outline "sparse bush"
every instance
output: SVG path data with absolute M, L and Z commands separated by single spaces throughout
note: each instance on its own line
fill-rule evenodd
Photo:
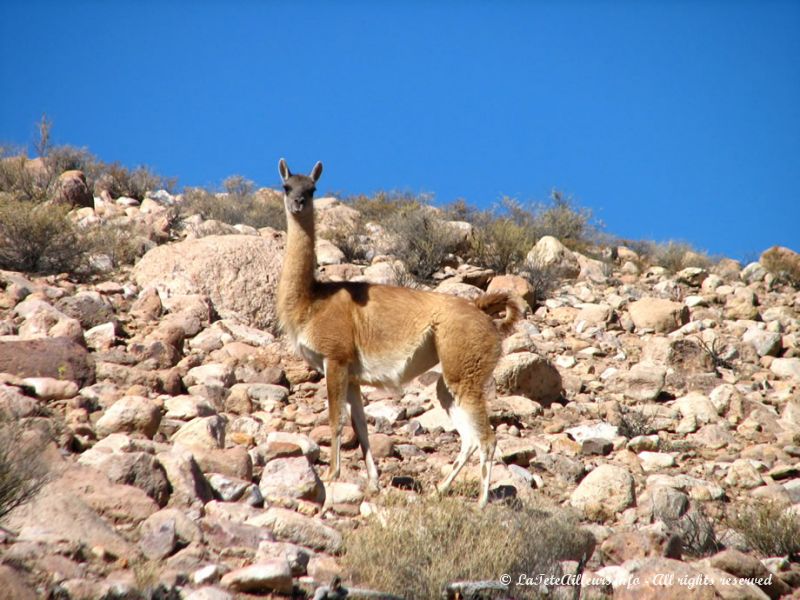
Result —
M 32 202 L 40 202 L 45 201 L 52 179 L 43 162 L 30 161 L 24 153 L 16 152 L 10 148 L 1 148 L 0 153 L 0 194 L 16 199 Z
M 551 203 L 547 205 L 538 205 L 533 209 L 534 217 L 533 225 L 537 239 L 547 235 L 555 237 L 571 250 L 583 251 L 588 244 L 593 229 L 592 220 L 592 212 L 587 208 L 575 206 L 574 200 L 570 197 L 557 190 L 552 190 L 551 195 Z
M 364 221 L 384 225 L 388 220 L 399 212 L 418 208 L 429 203 L 427 198 L 419 198 L 412 195 L 393 192 L 378 192 L 374 196 L 360 195 L 347 197 L 341 201 L 359 211 Z
M 85 264 L 85 260 L 90 249 L 89 241 L 68 217 L 68 207 L 54 206 L 17 200 L 7 197 L 0 198 L 0 267 L 16 271 L 50 273 L 69 272 L 75 271 Z
M 591 548 L 590 535 L 579 527 L 578 521 L 571 513 L 559 508 L 539 508 L 525 505 L 517 509 L 498 503 L 489 504 L 482 512 L 456 498 L 416 497 L 412 501 L 389 508 L 385 517 L 375 518 L 347 535 L 343 560 L 344 567 L 356 583 L 409 598 L 440 598 L 447 583 L 463 580 L 496 580 L 500 574 L 509 574 L 513 583 L 521 573 L 560 576 L 559 560 L 580 560 Z M 535 597 L 538 592 L 536 586 L 514 588 L 512 583 L 511 595 L 516 598 Z
M 672 274 L 686 268 L 692 267 L 709 268 L 713 262 L 711 258 L 703 252 L 696 249 L 688 243 L 676 241 L 671 241 L 664 243 L 658 243 L 650 241 L 633 241 L 625 240 L 624 244 L 639 255 L 641 264 L 639 265 L 643 270 L 650 266 L 660 266 Z
M 113 199 L 124 196 L 143 201 L 147 192 L 159 189 L 171 189 L 175 184 L 174 180 L 166 179 L 156 174 L 145 166 L 139 166 L 131 170 L 117 162 L 100 166 L 94 185 L 95 192 L 98 193 L 102 190 L 107 191 Z
M 217 193 L 199 188 L 187 189 L 184 194 L 185 198 L 184 205 L 187 214 L 199 214 L 205 219 L 214 219 L 231 225 L 244 224 L 257 228 L 270 227 L 280 230 L 286 230 L 286 224 L 284 206 L 278 196 L 260 196 L 255 192 L 254 183 L 240 176 L 232 176 L 223 181 L 223 191 Z
M 780 280 L 796 287 L 800 287 L 800 256 L 788 249 L 776 246 L 764 252 L 760 260 L 762 266 Z
M 428 281 L 441 266 L 447 255 L 455 251 L 460 241 L 457 233 L 436 214 L 435 209 L 425 206 L 414 207 L 410 205 L 391 216 L 383 225 L 392 241 L 392 253 L 405 264 L 408 271 L 420 281 Z
M 138 235 L 135 229 L 129 224 L 116 223 L 112 221 L 95 225 L 83 232 L 87 239 L 89 250 L 94 254 L 106 254 L 111 260 L 112 264 L 115 268 L 125 265 L 131 265 L 146 252 L 146 247 L 142 235 Z
M 517 273 L 524 266 L 527 255 L 537 238 L 533 214 L 526 210 L 515 200 L 504 197 L 499 207 L 493 210 L 471 215 L 467 211 L 464 216 L 470 216 L 475 227 L 475 233 L 470 254 L 470 259 L 481 266 L 491 269 L 498 273 Z
M 789 556 L 795 559 L 800 557 L 800 514 L 793 512 L 792 508 L 774 501 L 761 501 L 740 505 L 732 509 L 728 516 L 728 524 L 743 536 L 748 545 L 765 557 Z
M 701 557 L 713 554 L 721 550 L 723 545 L 715 529 L 714 524 L 700 504 L 692 507 L 688 512 L 677 519 L 671 520 L 665 524 L 680 538 L 683 552 L 688 556 Z
M 639 436 L 645 435 L 649 435 L 655 432 L 654 422 L 655 418 L 655 413 L 647 414 L 640 410 L 632 409 L 628 408 L 623 410 L 619 415 L 618 434 L 629 439 Z
M 519 275 L 525 278 L 530 283 L 532 291 L 531 294 L 535 303 L 540 304 L 552 296 L 559 287 L 566 276 L 562 268 L 556 265 L 537 265 L 526 262 L 523 270 L 519 271 Z
M 33 499 L 47 481 L 48 468 L 41 457 L 43 445 L 39 436 L 27 434 L 23 426 L 6 415 L 0 414 L 0 522 L 11 511 Z
M 347 262 L 355 263 L 364 261 L 367 257 L 368 251 L 368 237 L 363 221 L 358 220 L 353 223 L 341 223 L 327 230 L 323 237 L 324 237 L 342 251 Z

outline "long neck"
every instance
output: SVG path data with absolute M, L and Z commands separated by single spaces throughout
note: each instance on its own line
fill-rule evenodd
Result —
M 284 324 L 288 325 L 287 320 L 296 320 L 299 316 L 296 311 L 306 305 L 311 299 L 316 267 L 314 221 L 313 212 L 309 211 L 299 217 L 287 212 L 287 247 L 280 279 L 278 293 L 279 311 Z

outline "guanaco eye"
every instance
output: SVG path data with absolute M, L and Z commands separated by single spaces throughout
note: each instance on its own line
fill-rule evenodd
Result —
M 288 193 L 290 190 L 290 186 L 286 185 L 283 185 L 283 190 Z

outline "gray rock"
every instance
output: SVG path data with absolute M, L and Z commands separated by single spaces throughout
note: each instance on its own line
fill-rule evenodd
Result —
M 269 236 L 227 235 L 206 237 L 153 248 L 135 266 L 133 276 L 140 287 L 155 286 L 163 295 L 190 294 L 202 294 L 208 296 L 217 312 L 223 318 L 241 317 L 250 326 L 268 330 L 276 327 L 275 296 L 282 260 L 283 234 Z
M 226 422 L 224 418 L 218 415 L 206 417 L 198 417 L 181 426 L 178 430 L 172 437 L 172 443 L 181 444 L 187 447 L 192 448 L 196 447 L 209 450 L 220 449 L 225 447 Z
M 782 337 L 779 333 L 767 331 L 753 327 L 747 330 L 741 340 L 752 346 L 756 351 L 759 356 L 776 356 L 780 353 Z
M 277 458 L 267 463 L 264 467 L 259 486 L 264 498 L 277 497 L 302 499 L 322 504 L 325 500 L 325 489 L 315 470 L 305 457 L 288 458 Z
M 618 513 L 635 504 L 634 480 L 630 473 L 624 468 L 609 464 L 604 464 L 597 467 L 584 478 L 570 496 L 570 505 L 584 513 L 590 519 L 606 520 L 612 518 Z
M 654 400 L 659 396 L 665 383 L 666 371 L 663 367 L 646 363 L 637 363 L 627 372 L 622 372 L 615 377 L 617 383 L 620 390 L 626 397 L 639 402 L 646 402 Z
M 259 593 L 275 592 L 288 593 L 292 591 L 292 576 L 290 567 L 286 559 L 272 559 L 260 563 L 237 569 L 223 576 L 221 580 L 221 585 L 238 592 Z
M 99 437 L 104 437 L 110 434 L 123 432 L 128 433 L 140 433 L 149 438 L 153 437 L 158 430 L 161 419 L 161 411 L 156 403 L 142 396 L 124 396 L 115 402 L 96 423 L 95 428 Z
M 172 554 L 175 550 L 177 545 L 177 540 L 175 520 L 166 520 L 159 523 L 157 527 L 151 527 L 141 534 L 139 543 L 139 547 L 146 558 L 150 560 L 161 560 Z
M 308 517 L 287 509 L 271 507 L 259 515 L 246 520 L 248 524 L 269 529 L 277 539 L 286 541 L 317 550 L 335 554 L 341 551 L 343 542 L 342 536 L 338 531 L 316 519 Z
M 659 298 L 647 297 L 631 303 L 628 308 L 631 317 L 637 329 L 650 329 L 662 333 L 668 333 L 677 329 L 688 321 L 688 309 L 682 304 Z
M 494 372 L 497 388 L 500 393 L 508 395 L 522 395 L 538 402 L 544 406 L 548 406 L 560 398 L 562 393 L 562 380 L 559 371 L 547 360 L 535 354 L 528 352 L 519 352 L 501 357 Z

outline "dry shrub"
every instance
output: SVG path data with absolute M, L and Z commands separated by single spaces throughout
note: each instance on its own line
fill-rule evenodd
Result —
M 357 263 L 366 261 L 369 253 L 369 237 L 363 221 L 358 220 L 353 223 L 339 223 L 328 229 L 322 237 L 328 240 L 343 252 L 346 261 L 352 263 Z
M 461 237 L 429 206 L 409 206 L 393 214 L 384 224 L 385 229 L 391 240 L 392 253 L 405 264 L 408 271 L 419 281 L 429 281 L 434 273 L 440 269 L 446 257 L 457 249 Z
M 86 230 L 85 234 L 92 254 L 102 254 L 108 256 L 114 268 L 135 263 L 148 249 L 144 232 L 132 227 L 130 223 L 120 223 L 113 221 L 109 222 L 102 222 Z
M 627 240 L 622 243 L 638 254 L 640 258 L 640 266 L 643 270 L 650 266 L 659 266 L 665 268 L 668 272 L 675 273 L 683 269 L 691 267 L 709 268 L 713 264 L 713 260 L 704 252 L 696 249 L 689 243 L 677 241 L 671 241 L 664 243 L 658 243 L 650 241 L 633 241 Z
M 557 190 L 552 190 L 549 204 L 538 204 L 533 207 L 533 226 L 537 239 L 548 235 L 556 238 L 571 250 L 583 251 L 589 246 L 595 227 L 592 223 L 593 217 L 591 209 L 576 206 L 572 197 L 568 196 Z
M 52 183 L 52 176 L 42 163 L 37 163 L 29 160 L 25 154 L 6 147 L 0 149 L 0 193 L 4 194 L 16 199 L 32 202 L 41 202 L 45 200 Z
M 90 242 L 67 216 L 68 207 L 54 206 L 26 201 L 17 200 L 7 196 L 0 196 L 0 268 L 26 272 L 55 273 L 77 271 L 86 265 L 87 255 L 91 248 Z
M 139 166 L 131 170 L 117 162 L 101 165 L 98 170 L 94 184 L 95 193 L 105 190 L 115 199 L 123 196 L 132 198 L 142 201 L 145 197 L 147 192 L 162 189 L 171 189 L 176 182 L 164 178 L 154 173 L 149 167 Z
M 44 446 L 42 438 L 33 432 L 26 432 L 25 427 L 7 415 L 0 413 L 0 522 L 11 511 L 33 499 L 47 481 L 48 468 L 41 456 Z
M 254 183 L 241 176 L 235 175 L 226 179 L 223 183 L 221 193 L 199 188 L 190 188 L 185 191 L 184 209 L 187 215 L 198 214 L 205 219 L 212 219 L 232 225 L 243 224 L 257 228 L 266 227 L 282 230 L 286 229 L 285 211 L 282 201 L 275 195 L 260 197 L 255 191 Z
M 714 525 L 714 521 L 708 516 L 701 504 L 692 507 L 688 512 L 677 519 L 667 521 L 667 525 L 674 533 L 680 537 L 683 553 L 688 556 L 697 557 L 709 556 L 720 551 L 723 547 Z
M 796 287 L 800 287 L 800 256 L 790 250 L 776 246 L 771 248 L 764 252 L 760 259 L 762 266 L 780 280 Z
M 743 504 L 733 508 L 728 515 L 728 525 L 742 535 L 749 546 L 765 557 L 788 556 L 797 559 L 800 555 L 800 514 L 783 504 L 773 501 L 760 501 Z
M 513 583 L 521 574 L 561 575 L 559 560 L 578 560 L 591 551 L 593 543 L 589 534 L 580 528 L 576 518 L 564 509 L 527 506 L 515 509 L 500 503 L 489 504 L 483 511 L 456 498 L 431 497 L 417 497 L 388 509 L 385 519 L 376 517 L 347 535 L 343 565 L 355 583 L 409 598 L 439 598 L 448 583 L 467 580 L 496 580 L 503 574 L 509 574 Z M 536 587 L 514 587 L 512 582 L 511 593 L 513 597 L 536 597 Z
M 513 199 L 505 198 L 495 209 L 474 215 L 465 210 L 464 217 L 471 218 L 475 228 L 475 233 L 469 258 L 477 264 L 493 270 L 498 273 L 517 273 L 524 266 L 527 255 L 537 238 L 533 215 Z
M 374 196 L 360 195 L 347 197 L 341 201 L 359 211 L 364 221 L 385 225 L 388 220 L 401 211 L 418 208 L 423 205 L 429 204 L 429 199 L 416 197 L 412 195 L 393 192 L 378 192 Z

